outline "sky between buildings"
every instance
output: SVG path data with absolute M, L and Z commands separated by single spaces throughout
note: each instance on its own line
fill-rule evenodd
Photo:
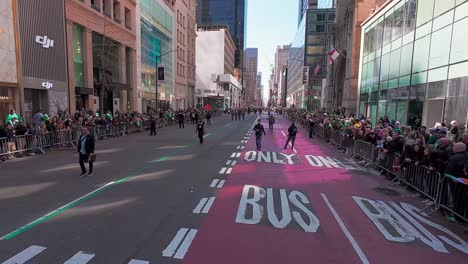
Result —
M 298 0 L 247 0 L 247 39 L 246 48 L 258 48 L 259 57 L 258 66 L 258 71 L 262 73 L 262 83 L 264 86 L 264 90 L 269 90 L 268 83 L 270 78 L 271 68 L 274 63 L 274 56 L 277 45 L 284 45 L 289 44 L 293 41 L 296 31 L 298 23 Z

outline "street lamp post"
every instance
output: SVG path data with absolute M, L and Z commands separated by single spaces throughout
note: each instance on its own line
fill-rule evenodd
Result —
M 158 108 L 158 76 L 158 59 L 160 59 L 164 56 L 169 54 L 173 52 L 177 52 L 177 50 L 172 50 L 165 53 L 158 56 L 159 55 L 156 55 L 155 66 L 155 102 L 155 110 L 159 109 Z

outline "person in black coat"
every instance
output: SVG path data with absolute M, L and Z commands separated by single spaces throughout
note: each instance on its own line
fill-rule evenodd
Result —
M 176 117 L 178 121 L 179 125 L 179 128 L 183 128 L 185 127 L 184 125 L 185 117 L 182 111 L 180 111 L 177 115 Z
M 289 128 L 288 129 L 288 137 L 286 143 L 284 147 L 285 150 L 290 141 L 291 143 L 291 149 L 295 148 L 294 147 L 295 142 L 297 133 L 298 133 L 298 130 L 294 122 L 293 122 Z
M 93 168 L 95 145 L 95 140 L 94 136 L 90 134 L 88 128 L 83 126 L 82 130 L 82 134 L 79 139 L 77 146 L 77 150 L 79 154 L 79 162 L 81 169 L 81 176 L 92 176 L 93 174 Z M 89 164 L 89 172 L 87 175 L 86 168 L 83 162 L 88 162 Z
M 205 127 L 204 128 L 205 124 L 204 122 L 201 118 L 200 120 L 198 120 L 196 128 L 196 132 L 198 136 L 200 143 L 201 144 L 205 143 L 204 142 Z
M 448 160 L 447 168 L 446 169 L 446 173 L 459 178 L 465 177 L 464 171 L 464 167 L 468 164 L 468 154 L 466 151 L 466 145 L 460 142 L 456 143 L 453 147 L 453 153 L 454 153 Z
M 156 128 L 156 120 L 155 116 L 151 116 L 150 123 L 150 136 L 155 135 L 157 135 Z

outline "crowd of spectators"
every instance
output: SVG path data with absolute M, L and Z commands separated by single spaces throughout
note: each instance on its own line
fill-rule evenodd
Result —
M 15 138 L 24 138 L 20 136 L 34 136 L 57 132 L 69 131 L 86 127 L 94 128 L 97 127 L 111 127 L 109 126 L 132 128 L 136 130 L 142 130 L 149 126 L 151 120 L 155 121 L 158 127 L 163 127 L 175 124 L 176 120 L 176 116 L 183 116 L 186 121 L 191 121 L 195 124 L 195 120 L 206 115 L 205 110 L 197 109 L 191 109 L 174 111 L 170 109 L 168 110 L 150 111 L 147 113 L 125 113 L 117 111 L 113 113 L 109 111 L 105 113 L 95 112 L 91 110 L 86 111 L 83 109 L 72 114 L 67 111 L 59 111 L 58 115 L 50 116 L 42 110 L 37 111 L 28 121 L 18 115 L 15 110 L 11 110 L 4 120 L 0 120 L 0 154 L 9 152 L 6 158 L 10 159 L 15 157 L 16 150 L 24 149 L 25 139 L 15 140 Z M 24 153 L 16 153 L 19 157 Z
M 467 150 L 468 142 L 468 133 L 463 134 L 464 126 L 459 126 L 456 120 L 451 121 L 448 127 L 444 122 L 436 123 L 431 127 L 423 126 L 410 126 L 404 125 L 395 120 L 391 120 L 386 116 L 379 118 L 374 125 L 369 119 L 363 116 L 347 115 L 339 112 L 329 113 L 322 111 L 316 111 L 310 112 L 303 109 L 288 109 L 287 114 L 290 118 L 311 128 L 315 126 L 321 126 L 331 132 L 338 131 L 348 138 L 368 142 L 376 147 L 378 155 L 378 159 L 382 160 L 386 157 L 397 157 L 394 166 L 396 170 L 412 162 L 416 164 L 425 166 L 432 170 L 452 175 L 458 178 L 467 178 L 468 164 L 468 154 Z

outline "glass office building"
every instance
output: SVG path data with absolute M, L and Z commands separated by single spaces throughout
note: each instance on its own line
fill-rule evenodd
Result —
M 433 126 L 435 122 L 457 120 L 460 125 L 467 122 L 468 113 L 468 0 L 396 0 L 375 13 L 363 26 L 360 80 L 360 93 L 359 108 L 361 113 L 372 118 L 373 122 L 385 115 L 391 120 L 397 120 L 402 123 L 414 126 L 426 125 Z
M 172 40 L 173 20 L 172 15 L 168 12 L 157 2 L 153 0 L 141 0 L 141 84 L 142 110 L 145 111 L 155 107 L 156 77 L 156 64 L 164 67 L 165 77 L 164 81 L 158 82 L 158 108 L 165 109 L 169 108 L 174 97 L 173 80 L 173 67 Z
M 202 27 L 209 26 L 219 26 L 224 25 L 228 26 L 229 32 L 236 45 L 235 60 L 235 68 L 242 68 L 243 62 L 242 58 L 244 49 L 246 32 L 246 0 L 197 0 L 197 24 Z
M 287 105 L 290 106 L 294 104 L 295 107 L 307 108 L 311 109 L 320 107 L 322 80 L 326 78 L 327 73 L 328 55 L 330 48 L 329 36 L 335 19 L 335 9 L 309 9 L 301 22 L 289 52 L 288 71 L 288 84 Z M 308 85 L 303 85 L 303 71 L 304 67 L 309 67 L 309 81 Z M 318 70 L 316 76 L 313 72 L 318 64 Z

